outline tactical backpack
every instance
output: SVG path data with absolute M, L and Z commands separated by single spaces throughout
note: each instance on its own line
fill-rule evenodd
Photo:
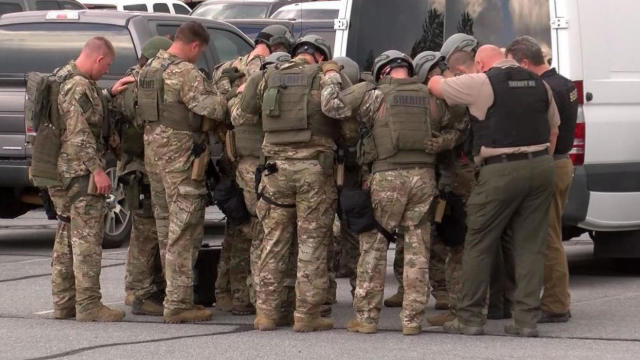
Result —
M 58 175 L 57 166 L 61 145 L 61 137 L 67 128 L 60 116 L 57 102 L 61 84 L 76 74 L 71 72 L 64 74 L 60 74 L 58 69 L 51 74 L 32 72 L 27 74 L 27 81 L 25 103 L 25 125 L 35 130 L 36 134 L 32 150 L 32 157 L 30 175 L 35 186 L 44 188 L 44 187 L 61 185 Z

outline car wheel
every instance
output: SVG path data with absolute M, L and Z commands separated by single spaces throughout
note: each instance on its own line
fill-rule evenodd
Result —
M 105 229 L 102 247 L 106 249 L 117 248 L 123 245 L 130 237 L 132 225 L 132 214 L 125 201 L 125 194 L 123 184 L 118 182 L 116 166 L 107 169 L 105 172 L 109 177 L 112 183 L 112 190 L 106 199 L 106 207 L 107 211 L 105 215 Z

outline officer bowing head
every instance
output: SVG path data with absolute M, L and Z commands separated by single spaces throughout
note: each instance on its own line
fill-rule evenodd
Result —
M 388 76 L 395 78 L 408 78 L 414 76 L 414 70 L 411 58 L 402 52 L 395 50 L 388 50 L 383 53 L 374 60 L 374 65 L 373 69 L 375 80 L 378 81 L 382 78 Z
M 310 64 L 316 64 L 332 59 L 332 54 L 331 49 L 324 39 L 316 35 L 306 35 L 298 40 L 292 51 L 295 58 L 303 59 Z

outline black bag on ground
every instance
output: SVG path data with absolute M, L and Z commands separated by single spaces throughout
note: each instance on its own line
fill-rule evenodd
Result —
M 436 224 L 436 229 L 440 237 L 444 244 L 451 247 L 455 247 L 463 244 L 465 239 L 466 231 L 466 217 L 465 204 L 462 197 L 451 192 L 445 192 L 442 197 L 446 200 L 446 205 L 444 215 L 441 223 Z
M 221 248 L 217 247 L 211 247 L 208 243 L 204 243 L 198 253 L 198 255 L 194 269 L 194 304 L 210 307 L 215 301 L 215 283 L 217 276 L 217 270 L 221 252 Z
M 242 190 L 239 187 L 234 179 L 227 178 L 223 178 L 215 184 L 214 195 L 214 199 L 215 203 L 222 212 L 227 218 L 232 225 L 240 225 L 250 220 L 250 215 L 246 207 Z

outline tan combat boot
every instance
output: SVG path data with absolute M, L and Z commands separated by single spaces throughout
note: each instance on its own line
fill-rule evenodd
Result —
M 333 322 L 331 319 L 318 316 L 312 317 L 306 317 L 298 316 L 294 315 L 294 321 L 293 330 L 297 332 L 308 332 L 328 330 L 333 328 Z
M 276 320 L 270 318 L 266 316 L 259 311 L 257 311 L 256 317 L 254 321 L 254 327 L 256 330 L 263 331 L 268 331 L 275 330 L 276 328 Z
M 365 321 L 359 321 L 359 320 L 355 318 L 351 320 L 350 320 L 348 324 L 347 325 L 347 330 L 350 332 L 356 332 L 360 333 L 369 334 L 376 333 L 377 331 L 377 324 L 364 322 Z
M 433 326 L 442 326 L 447 322 L 453 321 L 455 319 L 455 315 L 454 315 L 450 312 L 447 312 L 443 313 L 427 317 L 427 322 Z
M 392 308 L 396 307 L 400 307 L 402 306 L 403 298 L 403 292 L 397 292 L 397 293 L 393 295 L 385 300 L 384 301 L 384 306 Z
M 226 294 L 219 294 L 221 295 L 216 295 L 216 308 L 221 311 L 227 312 L 231 311 L 233 306 L 232 302 L 232 298 L 230 295 Z
M 172 324 L 207 321 L 212 318 L 212 313 L 210 310 L 201 308 L 196 306 L 191 307 L 193 308 L 187 309 L 164 310 L 164 322 Z
M 132 313 L 138 315 L 161 316 L 163 316 L 164 310 L 163 304 L 158 302 L 151 298 L 143 300 L 136 299 L 132 307 Z
M 57 319 L 70 319 L 75 317 L 76 315 L 75 307 L 68 307 L 70 308 L 59 309 L 55 309 L 54 312 L 54 318 Z
M 125 312 L 121 310 L 109 308 L 101 303 L 97 308 L 91 310 L 83 313 L 76 313 L 76 321 L 85 322 L 95 321 L 100 322 L 115 322 L 120 321 L 125 317 Z
M 419 334 L 422 330 L 422 328 L 420 325 L 408 326 L 403 325 L 402 328 L 402 334 L 405 335 L 415 335 Z

